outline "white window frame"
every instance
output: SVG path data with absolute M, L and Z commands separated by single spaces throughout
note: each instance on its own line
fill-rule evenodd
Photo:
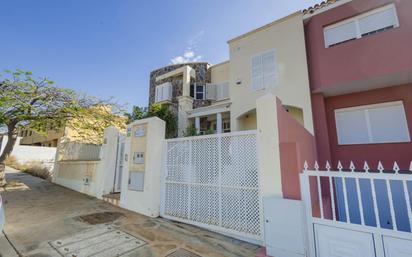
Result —
M 277 59 L 277 52 L 275 48 L 272 48 L 259 53 L 255 54 L 250 57 L 250 87 L 253 92 L 257 92 L 258 91 L 267 89 L 265 86 L 265 77 L 263 63 L 261 64 L 262 66 L 262 83 L 261 87 L 257 88 L 255 86 L 253 80 L 253 59 L 257 57 L 261 57 L 262 59 L 262 56 L 269 53 L 273 53 L 274 57 L 274 62 L 275 71 L 274 69 L 275 77 L 275 82 L 273 86 L 276 87 L 278 83 L 278 74 L 277 70 L 278 66 Z
M 356 39 L 358 39 L 362 38 L 362 36 L 359 24 L 359 20 L 363 18 L 379 12 L 386 11 L 384 10 L 392 9 L 394 13 L 395 19 L 394 29 L 400 26 L 398 17 L 396 7 L 394 3 L 390 4 L 386 5 L 361 14 L 356 16 L 333 24 L 328 26 L 324 27 L 323 31 L 324 37 L 324 43 L 326 48 L 329 48 L 335 45 L 328 45 L 326 39 L 326 32 L 328 29 L 332 29 L 348 23 L 355 22 L 356 30 Z
M 406 143 L 411 142 L 410 135 L 410 129 L 408 125 L 408 122 L 404 105 L 402 101 L 393 101 L 391 102 L 387 102 L 375 104 L 357 106 L 353 107 L 335 109 L 335 121 L 336 133 L 338 145 L 355 145 L 372 144 L 376 144 L 399 143 Z M 368 110 L 376 108 L 389 107 L 392 106 L 402 106 L 404 111 L 407 133 L 408 137 L 406 141 L 402 141 L 390 142 L 392 141 L 384 142 L 376 142 L 373 137 L 372 132 Z M 352 111 L 356 111 L 359 110 L 365 110 L 365 117 L 369 142 L 355 143 L 342 143 L 339 138 L 338 123 L 336 116 L 339 113 Z M 393 124 L 393 126 L 397 126 L 397 124 Z

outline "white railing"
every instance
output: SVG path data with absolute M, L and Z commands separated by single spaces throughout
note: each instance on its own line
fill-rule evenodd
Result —
M 182 138 L 166 140 L 166 159 L 161 212 L 163 217 L 207 228 L 218 232 L 225 233 L 243 238 L 261 242 L 263 234 L 262 224 L 262 206 L 259 188 L 257 160 L 256 131 L 245 131 L 232 133 Z
M 59 160 L 66 161 L 72 160 L 75 161 L 86 161 L 91 160 L 89 161 L 99 160 L 101 145 L 87 144 L 72 142 L 68 142 L 70 143 L 65 143 L 60 145 L 58 150 L 60 156 Z
M 316 162 L 313 169 L 309 170 L 307 162 L 304 166 L 305 168 L 301 176 L 301 187 L 302 197 L 305 202 L 309 218 L 315 222 L 325 224 L 334 224 L 341 223 L 352 227 L 361 226 L 368 228 L 370 232 L 377 232 L 382 233 L 383 230 L 394 232 L 401 233 L 409 237 L 411 236 L 412 218 L 411 204 L 412 178 L 412 161 L 409 171 L 401 171 L 396 161 L 390 170 L 386 170 L 380 161 L 375 171 L 369 167 L 366 161 L 361 170 L 357 170 L 353 162 L 350 162 L 349 168 L 345 170 L 340 162 L 338 162 L 337 169 L 332 171 L 330 164 L 327 162 L 324 170 L 320 170 L 318 163 Z

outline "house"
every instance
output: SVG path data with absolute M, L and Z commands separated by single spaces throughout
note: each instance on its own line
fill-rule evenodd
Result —
M 404 171 L 409 168 L 412 146 L 411 140 L 412 118 L 412 55 L 410 49 L 412 38 L 412 18 L 410 14 L 412 2 L 407 0 L 392 1 L 388 0 L 343 0 L 339 1 L 331 1 L 304 11 L 304 23 L 315 135 L 316 139 L 318 159 L 323 163 L 330 159 L 335 167 L 339 160 L 347 166 L 352 159 L 357 167 L 362 167 L 365 159 L 376 168 L 379 161 L 391 166 L 395 160 Z
M 256 100 L 265 94 L 272 93 L 280 99 L 285 109 L 309 131 L 313 132 L 313 127 L 305 44 L 301 12 L 297 12 L 259 28 L 239 36 L 228 41 L 230 60 L 212 66 L 206 62 L 189 63 L 165 66 L 150 73 L 150 85 L 149 104 L 158 103 L 169 106 L 178 116 L 178 137 L 185 135 L 186 128 L 194 126 L 198 134 L 221 133 L 256 129 Z
M 44 134 L 40 134 L 32 130 L 25 128 L 23 128 L 18 131 L 18 136 L 21 137 L 20 144 L 23 145 L 36 146 L 53 147 L 57 147 L 60 137 L 61 139 L 64 135 L 64 129 L 60 128 L 55 129 L 51 128 L 47 130 L 48 131 Z
M 81 143 L 98 145 L 102 143 L 103 130 L 107 127 L 113 125 L 121 129 L 125 129 L 126 117 L 112 114 L 110 107 L 93 107 L 93 111 L 89 115 L 82 118 L 69 119 L 62 125 L 47 124 L 47 126 L 44 133 L 39 133 L 27 127 L 20 128 L 18 132 L 18 136 L 21 137 L 20 144 L 24 145 L 34 146 L 57 147 L 61 141 L 75 141 Z M 102 116 L 107 115 L 108 119 L 99 119 L 93 116 L 93 112 L 98 112 Z M 95 129 L 97 123 L 101 126 L 100 130 Z M 89 126 L 94 123 L 93 127 Z

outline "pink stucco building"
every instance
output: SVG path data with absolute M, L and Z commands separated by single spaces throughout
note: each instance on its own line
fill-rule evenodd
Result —
M 304 19 L 307 52 L 317 153 L 317 158 L 323 163 L 329 159 L 335 166 L 339 159 L 346 167 L 351 159 L 359 168 L 366 159 L 375 168 L 379 160 L 388 167 L 397 161 L 401 169 L 408 170 L 412 153 L 411 133 L 412 129 L 412 18 L 409 11 L 412 7 L 412 0 L 341 0 L 339 1 L 329 1 L 327 6 L 307 10 Z

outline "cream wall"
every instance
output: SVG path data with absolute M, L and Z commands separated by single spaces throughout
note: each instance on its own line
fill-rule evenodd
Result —
M 221 83 L 229 81 L 230 77 L 230 72 L 229 61 L 228 61 L 217 64 L 210 67 L 211 73 L 211 83 L 214 84 Z
M 256 30 L 243 35 L 229 41 L 230 53 L 230 60 L 229 64 L 230 74 L 231 121 L 232 131 L 240 130 L 238 117 L 256 108 L 256 100 L 265 94 L 271 93 L 280 98 L 283 104 L 288 105 L 295 106 L 303 109 L 305 128 L 313 134 L 313 126 L 311 109 L 309 83 L 305 47 L 303 22 L 301 13 L 295 13 Z M 250 83 L 251 56 L 270 50 L 271 49 L 276 49 L 276 59 L 278 70 L 278 85 L 275 87 L 254 92 L 251 88 Z M 237 84 L 240 80 L 241 84 Z

